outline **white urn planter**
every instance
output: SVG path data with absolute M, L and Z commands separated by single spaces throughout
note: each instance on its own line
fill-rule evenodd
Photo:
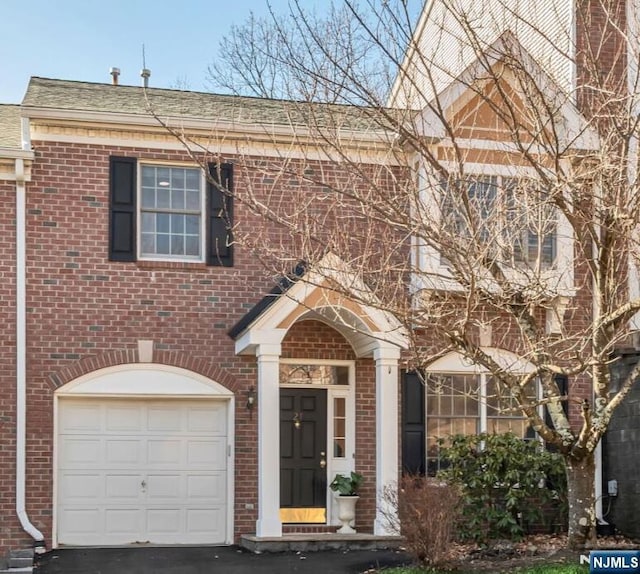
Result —
M 353 534 L 357 532 L 352 526 L 355 520 L 355 508 L 356 504 L 359 499 L 357 492 L 363 480 L 363 475 L 352 471 L 348 476 L 340 473 L 336 474 L 330 485 L 331 490 L 340 494 L 336 498 L 338 506 L 338 517 L 342 524 L 342 527 L 338 529 L 337 533 L 342 534 Z
M 337 529 L 337 533 L 342 534 L 353 534 L 357 531 L 350 525 L 354 522 L 356 513 L 355 509 L 357 501 L 359 500 L 359 496 L 341 496 L 343 495 L 335 497 L 338 503 L 338 517 L 342 524 L 341 528 Z

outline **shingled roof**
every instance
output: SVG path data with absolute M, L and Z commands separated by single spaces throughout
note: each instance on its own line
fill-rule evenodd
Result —
M 16 105 L 12 105 L 0 104 L 0 148 L 21 149 L 21 131 L 20 106 Z
M 336 127 L 361 131 L 378 130 L 379 126 L 372 119 L 373 110 L 369 108 L 334 104 L 311 104 L 292 101 L 154 88 L 149 88 L 145 91 L 142 87 L 71 81 L 32 77 L 22 104 L 29 116 L 29 108 L 128 114 L 149 116 L 149 105 L 159 117 L 203 119 L 222 119 L 234 123 L 291 126 L 310 126 Z

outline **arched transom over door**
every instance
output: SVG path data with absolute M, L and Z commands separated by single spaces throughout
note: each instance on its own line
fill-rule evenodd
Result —
M 72 382 L 57 392 L 56 423 L 56 536 L 58 545 L 189 544 L 231 543 L 232 533 L 232 393 L 220 385 L 188 371 L 147 365 L 103 370 Z

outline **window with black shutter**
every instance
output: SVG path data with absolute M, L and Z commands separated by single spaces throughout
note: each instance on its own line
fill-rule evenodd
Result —
M 233 168 L 232 164 L 209 165 L 209 178 L 205 176 L 200 168 L 180 165 L 164 165 L 123 157 L 110 157 L 110 188 L 109 259 L 115 261 L 157 260 L 168 261 L 205 262 L 209 265 L 233 266 L 233 252 L 231 231 L 233 219 L 232 187 L 233 183 Z

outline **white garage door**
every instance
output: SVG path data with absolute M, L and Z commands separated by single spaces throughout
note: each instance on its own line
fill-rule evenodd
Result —
M 201 544 L 224 543 L 227 537 L 227 401 L 203 400 L 154 400 L 93 398 L 89 399 L 60 399 L 58 415 L 58 459 L 57 508 L 58 544 L 75 545 L 114 545 L 136 543 L 178 544 Z

